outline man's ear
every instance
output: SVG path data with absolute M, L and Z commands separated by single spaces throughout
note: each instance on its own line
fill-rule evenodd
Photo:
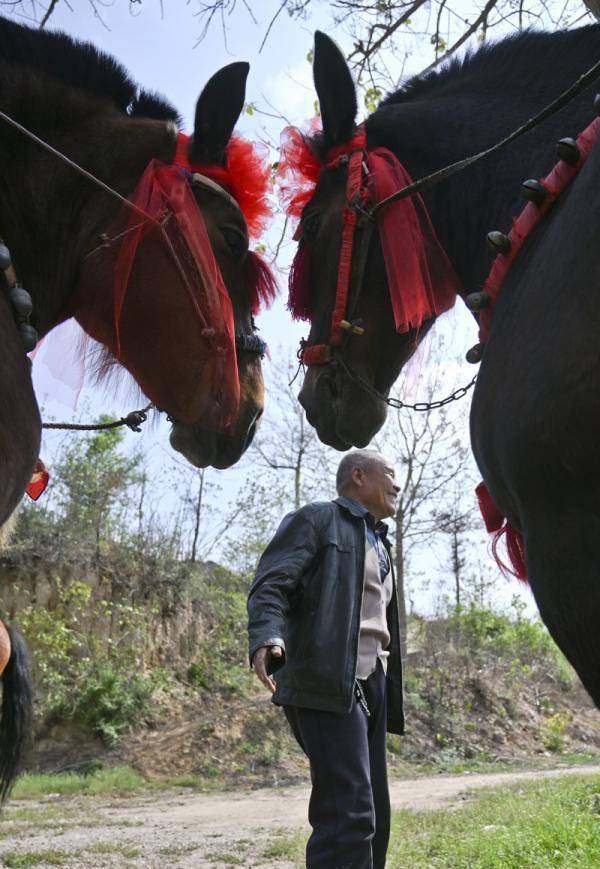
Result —
M 225 150 L 244 105 L 247 75 L 249 71 L 249 64 L 245 62 L 236 62 L 222 68 L 208 81 L 197 101 L 193 138 L 190 144 L 189 157 L 191 163 L 214 163 L 223 165 Z
M 351 475 L 352 482 L 357 486 L 361 486 L 363 481 L 364 474 L 362 468 L 358 467 L 353 468 Z
M 313 69 L 313 76 L 321 110 L 325 148 L 330 148 L 348 141 L 353 134 L 357 112 L 356 89 L 347 62 L 336 44 L 326 34 L 316 30 Z

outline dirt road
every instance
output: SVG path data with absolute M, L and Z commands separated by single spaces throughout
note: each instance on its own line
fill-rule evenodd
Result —
M 12 803 L 0 827 L 0 857 L 7 866 L 40 866 L 63 865 L 75 867 L 194 867 L 221 869 L 234 865 L 267 869 L 295 869 L 299 865 L 290 860 L 286 834 L 308 831 L 306 813 L 309 790 L 303 787 L 211 794 L 202 794 L 179 791 L 147 792 L 123 798 L 49 798 L 39 803 Z M 600 773 L 600 766 L 580 766 L 555 770 L 436 776 L 390 782 L 393 809 L 430 810 L 461 805 L 475 789 L 513 782 L 572 774 Z M 31 862 L 24 861 L 23 855 L 31 854 Z M 39 862 L 40 853 L 45 853 L 46 860 Z

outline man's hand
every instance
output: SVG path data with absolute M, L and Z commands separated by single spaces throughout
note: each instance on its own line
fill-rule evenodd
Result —
M 282 648 L 279 646 L 262 646 L 257 649 L 253 656 L 252 665 L 259 679 L 272 694 L 276 689 L 276 684 L 272 677 L 267 674 L 267 667 L 271 656 L 279 658 L 282 656 Z

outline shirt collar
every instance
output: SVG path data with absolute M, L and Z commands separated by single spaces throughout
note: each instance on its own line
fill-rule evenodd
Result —
M 386 537 L 389 530 L 387 524 L 382 521 L 376 522 L 373 516 L 364 505 L 357 501 L 344 496 L 340 496 L 334 501 L 349 511 L 354 517 L 365 519 L 367 525 L 377 532 L 382 538 Z

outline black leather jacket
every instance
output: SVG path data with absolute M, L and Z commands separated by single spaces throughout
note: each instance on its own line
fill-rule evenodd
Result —
M 250 660 L 260 646 L 280 644 L 285 653 L 281 659 L 271 658 L 270 672 L 277 672 L 277 689 L 272 700 L 279 705 L 294 705 L 340 713 L 349 713 L 353 702 L 363 588 L 366 531 L 365 520 L 353 502 L 344 496 L 333 501 L 312 503 L 285 517 L 261 558 L 248 598 Z M 403 734 L 404 725 L 398 606 L 395 580 L 393 576 L 393 595 L 386 612 L 390 639 L 387 675 L 388 731 Z M 384 534 L 381 538 L 390 554 L 390 546 Z

